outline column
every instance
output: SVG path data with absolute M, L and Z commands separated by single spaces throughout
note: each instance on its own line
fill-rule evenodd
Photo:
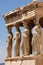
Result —
M 16 31 L 14 35 L 14 46 L 15 56 L 19 56 L 20 54 L 20 47 L 21 37 L 21 33 L 19 27 L 17 25 L 16 30 Z
M 6 42 L 7 54 L 7 58 L 11 57 L 12 55 L 12 40 L 13 36 L 11 27 L 7 27 L 8 32 L 8 36 L 7 37 Z
M 29 55 L 30 53 L 30 39 L 29 35 L 30 33 L 29 29 L 27 25 L 28 24 L 24 22 L 23 24 L 24 28 L 24 31 L 22 35 L 21 47 L 22 52 L 23 56 L 25 55 Z
M 41 53 L 40 46 L 41 48 L 41 29 L 40 25 L 36 25 L 33 29 L 33 31 L 32 36 L 33 34 L 32 41 L 32 50 L 34 55 L 40 55 Z

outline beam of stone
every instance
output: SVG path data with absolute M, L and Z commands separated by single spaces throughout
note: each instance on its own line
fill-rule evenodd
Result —
M 38 21 L 42 16 L 43 18 L 43 2 L 37 2 L 40 0 L 32 0 L 36 2 L 33 2 L 27 5 L 16 9 L 4 15 L 3 16 L 4 19 L 6 24 L 6 27 L 11 26 L 12 27 L 16 25 L 22 26 L 22 23 L 21 22 L 25 20 L 31 20 L 35 19 L 36 20 L 35 23 L 38 23 Z M 43 25 L 42 23 L 41 26 Z M 35 12 L 34 13 L 34 11 L 35 11 Z M 23 16 L 22 17 L 22 15 L 23 15 Z M 35 15 L 35 16 L 34 17 L 34 15 Z M 27 23 L 27 22 L 26 21 L 26 23 Z
M 23 20 L 29 20 L 34 19 L 35 15 L 35 10 L 32 11 L 27 13 L 29 14 L 26 16 L 23 15 L 21 19 L 14 21 L 15 22 L 6 23 L 6 27 L 9 26 L 15 26 L 17 24 L 20 26 L 19 24 L 21 24 Z M 9 21 L 9 20 L 8 19 L 8 21 Z

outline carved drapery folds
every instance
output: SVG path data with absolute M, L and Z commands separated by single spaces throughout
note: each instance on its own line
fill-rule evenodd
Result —
M 7 54 L 7 58 L 12 56 L 12 38 L 14 41 L 14 50 L 15 56 L 20 56 L 20 46 L 21 44 L 21 49 L 23 56 L 30 55 L 32 53 L 34 55 L 40 55 L 41 54 L 40 50 L 41 52 L 40 48 L 41 42 L 41 28 L 39 24 L 35 25 L 32 29 L 29 29 L 29 26 L 27 24 L 29 23 L 24 23 L 23 21 L 23 24 L 24 30 L 22 34 L 21 33 L 20 28 L 19 30 L 19 26 L 15 26 L 16 30 L 15 35 L 14 33 L 14 37 L 12 33 L 12 28 L 11 27 L 7 27 L 8 33 L 7 39 L 6 42 Z M 32 40 L 29 39 L 31 39 L 31 35 L 29 34 L 32 34 Z M 31 31 L 29 30 L 33 30 L 33 32 L 29 32 Z M 31 44 L 32 46 L 33 47 L 30 46 Z M 21 38 L 21 36 L 22 36 L 22 37 Z
M 24 28 L 24 31 L 22 35 L 21 46 L 22 54 L 25 55 L 25 56 L 30 54 L 30 36 L 29 38 L 30 32 L 28 25 L 27 27 L 27 22 L 26 24 L 24 20 L 23 24 Z
M 30 49 L 29 46 L 30 48 L 29 44 L 30 46 L 29 41 L 29 37 L 30 31 L 28 29 L 24 29 L 23 35 L 22 36 L 21 47 L 23 55 L 29 55 L 30 53 Z
M 33 29 L 33 33 L 31 34 L 33 34 L 32 43 L 32 50 L 34 55 L 40 55 L 41 53 L 40 47 L 41 43 L 41 27 L 37 25 L 37 27 L 36 25 Z
M 19 27 L 16 27 L 16 33 L 14 35 L 14 44 L 15 56 L 19 56 L 20 54 L 20 47 L 21 37 L 21 33 Z
M 6 40 L 6 44 L 7 52 L 7 58 L 12 56 L 12 38 L 13 36 L 12 31 L 10 27 L 7 28 L 8 32 L 8 35 Z

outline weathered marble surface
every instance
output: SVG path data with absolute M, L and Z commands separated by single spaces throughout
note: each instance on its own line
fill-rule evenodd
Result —
M 28 56 L 20 57 L 16 57 L 5 59 L 5 65 L 42 65 L 43 63 L 43 56 L 39 55 L 35 56 Z
M 36 26 L 33 28 L 33 32 L 32 35 L 33 33 L 32 42 L 32 50 L 34 55 L 40 55 L 41 53 L 40 47 L 41 43 L 41 27 L 40 26 Z
M 7 58 L 12 56 L 12 35 L 10 34 L 9 33 L 6 40 L 6 44 L 7 52 Z
M 14 35 L 14 46 L 15 56 L 19 56 L 20 54 L 20 46 L 21 38 L 21 34 L 19 29 L 19 27 Z
M 41 53 L 43 56 L 43 29 L 41 29 Z
M 29 38 L 30 31 L 28 29 L 24 29 L 24 31 L 22 37 L 21 44 L 21 48 L 23 55 L 29 55 L 30 53 L 30 49 Z

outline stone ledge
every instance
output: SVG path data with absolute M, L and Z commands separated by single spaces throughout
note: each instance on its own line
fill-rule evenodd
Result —
M 38 55 L 32 56 L 33 55 L 29 56 L 25 56 L 19 57 L 7 58 L 5 60 L 5 65 L 43 65 L 43 55 Z
M 5 59 L 5 61 L 13 61 L 24 60 L 34 60 L 35 58 L 35 60 L 39 59 L 43 59 L 43 55 L 33 55 L 35 56 L 31 55 L 27 55 L 29 56 L 23 56 L 19 57 L 21 56 L 15 57 L 10 57 Z

